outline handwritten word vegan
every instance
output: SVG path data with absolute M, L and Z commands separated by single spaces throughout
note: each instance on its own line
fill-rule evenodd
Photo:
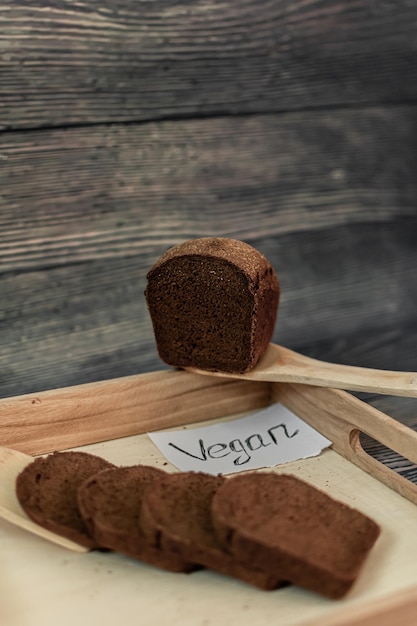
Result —
M 271 445 L 279 445 L 279 439 L 283 437 L 289 439 L 294 438 L 299 432 L 298 428 L 290 434 L 286 424 L 282 423 L 268 429 L 265 434 L 254 433 L 243 440 L 239 438 L 233 439 L 227 443 L 223 442 L 219 442 L 208 445 L 200 437 L 199 442 L 199 451 L 195 454 L 178 446 L 170 441 L 168 444 L 180 452 L 203 462 L 213 459 L 219 459 L 233 454 L 237 455 L 233 460 L 233 464 L 237 466 L 243 465 L 251 460 L 251 453 Z

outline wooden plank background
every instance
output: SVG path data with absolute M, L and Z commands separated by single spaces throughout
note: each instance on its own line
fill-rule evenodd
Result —
M 15 0 L 0 7 L 0 397 L 165 368 L 157 356 L 143 294 L 148 269 L 166 248 L 188 238 L 209 235 L 237 237 L 253 244 L 269 257 L 281 278 L 282 298 L 274 340 L 318 358 L 374 367 L 417 370 L 417 188 L 415 164 L 417 160 L 417 5 L 414 0 L 201 0 Z M 365 399 L 415 428 L 417 401 L 368 395 Z M 415 469 L 367 439 L 367 448 L 415 480 Z
M 0 9 L 0 26 L 3 34 L 0 97 L 0 125 L 4 128 L 30 128 L 42 126 L 131 121 L 226 114 L 271 112 L 327 106 L 415 101 L 417 94 L 416 40 L 417 16 L 414 0 L 217 0 L 34 0 L 4 0 Z

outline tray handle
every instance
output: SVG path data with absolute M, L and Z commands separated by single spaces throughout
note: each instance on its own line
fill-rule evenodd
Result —
M 417 485 L 407 479 L 368 454 L 363 448 L 360 439 L 360 432 L 365 433 L 379 442 L 417 465 L 417 433 L 384 413 L 344 391 L 333 389 L 325 389 L 304 385 L 274 383 L 273 400 L 281 402 L 324 436 L 333 442 L 332 448 L 347 459 L 363 469 L 374 477 L 412 502 L 417 505 Z

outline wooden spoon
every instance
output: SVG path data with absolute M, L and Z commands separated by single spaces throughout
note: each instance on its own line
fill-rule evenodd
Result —
M 31 520 L 29 518 L 23 510 L 16 496 L 15 484 L 17 476 L 27 465 L 33 461 L 33 457 L 9 448 L 4 447 L 0 447 L 0 517 L 19 527 L 31 532 L 43 538 L 68 549 L 78 552 L 87 552 L 86 548 L 66 538 L 56 534 L 40 526 Z
M 417 372 L 399 372 L 336 364 L 325 362 L 304 356 L 287 348 L 271 343 L 257 365 L 250 371 L 244 374 L 235 374 L 218 371 L 214 372 L 195 368 L 185 368 L 189 371 L 201 374 L 268 382 L 277 382 L 300 383 L 314 386 L 335 388 L 356 391 L 361 391 L 398 396 L 417 397 Z

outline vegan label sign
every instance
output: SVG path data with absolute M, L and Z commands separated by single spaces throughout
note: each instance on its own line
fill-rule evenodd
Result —
M 317 455 L 325 448 L 331 445 L 330 441 L 308 425 L 281 404 L 274 405 L 245 417 L 231 420 L 204 427 L 148 433 L 151 439 L 169 461 L 182 471 L 201 471 L 211 474 L 228 474 L 246 470 L 273 466 Z

